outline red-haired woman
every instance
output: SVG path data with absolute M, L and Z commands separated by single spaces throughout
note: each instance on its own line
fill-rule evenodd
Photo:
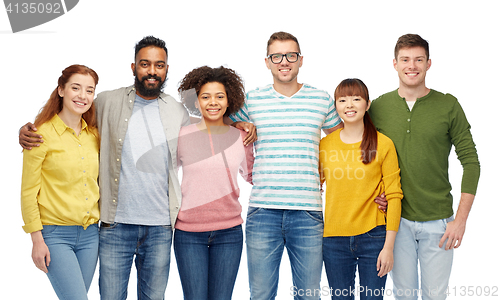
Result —
M 368 89 L 360 79 L 346 79 L 339 84 L 334 93 L 336 110 L 344 122 L 344 128 L 331 133 L 320 141 L 320 170 L 321 182 L 326 182 L 323 256 L 332 299 L 354 299 L 353 291 L 358 291 L 362 299 L 383 299 L 386 275 L 393 267 L 393 247 L 400 220 L 401 202 L 403 195 L 401 190 L 398 160 L 395 148 L 391 140 L 376 130 L 367 111 L 370 105 Z M 384 192 L 388 203 L 387 214 L 380 210 L 373 199 Z M 360 288 L 354 288 L 356 267 L 358 267 Z
M 99 219 L 98 159 L 99 146 L 93 102 L 98 76 L 92 69 L 81 65 L 72 65 L 63 70 L 57 86 L 35 120 L 35 125 L 45 141 L 40 146 L 24 152 L 21 199 L 22 213 L 25 225 L 23 229 L 30 234 L 33 241 L 32 258 L 37 268 L 46 273 L 59 299 L 87 299 L 87 293 L 92 280 L 97 262 L 99 237 L 97 224 Z

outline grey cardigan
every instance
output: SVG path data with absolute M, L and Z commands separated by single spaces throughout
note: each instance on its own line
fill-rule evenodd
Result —
M 118 202 L 118 189 L 120 178 L 122 146 L 127 130 L 129 120 L 131 116 L 136 95 L 134 86 L 130 86 L 110 91 L 106 91 L 99 94 L 95 100 L 98 129 L 100 134 L 100 166 L 99 175 L 100 197 L 100 209 L 101 221 L 107 223 L 114 223 Z M 190 123 L 189 115 L 183 105 L 167 94 L 161 93 L 158 99 L 161 118 L 170 153 L 168 160 L 169 172 L 169 200 L 171 224 L 173 228 L 180 207 L 181 191 L 177 173 L 177 141 L 180 128 Z

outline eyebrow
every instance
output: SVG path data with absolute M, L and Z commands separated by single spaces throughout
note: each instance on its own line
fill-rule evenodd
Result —
M 227 93 L 220 91 L 219 92 L 215 92 L 216 95 L 219 94 L 227 95 L 225 94 Z M 204 92 L 199 95 L 210 94 L 212 94 L 208 92 Z
M 146 59 L 143 59 L 139 60 L 139 62 L 151 62 L 150 60 Z M 162 60 L 158 61 L 153 62 L 155 63 L 162 63 L 166 64 L 166 62 Z
M 76 85 L 81 87 L 82 85 L 78 83 L 74 82 L 69 85 Z M 87 86 L 87 88 L 90 88 L 95 89 L 95 86 Z
M 410 56 L 400 56 L 399 59 L 408 58 L 410 58 Z M 426 58 L 426 56 L 424 55 L 420 56 L 416 56 L 415 58 Z

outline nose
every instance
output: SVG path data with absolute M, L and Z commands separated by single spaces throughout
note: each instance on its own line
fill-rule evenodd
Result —
M 80 99 L 84 99 L 86 94 L 86 90 L 82 88 L 82 90 L 81 88 L 78 96 L 80 97 Z
M 209 100 L 209 104 L 214 105 L 216 104 L 216 97 L 210 97 Z
M 156 69 L 154 65 L 155 64 L 151 64 L 151 66 L 150 64 L 147 70 L 148 75 L 156 75 Z

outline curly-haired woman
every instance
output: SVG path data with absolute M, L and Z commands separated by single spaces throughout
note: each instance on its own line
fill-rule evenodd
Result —
M 245 94 L 242 80 L 233 70 L 223 67 L 213 68 L 205 66 L 193 70 L 184 77 L 180 84 L 179 89 L 183 103 L 192 114 L 201 114 L 201 121 L 197 124 L 193 124 L 182 128 L 179 135 L 178 148 L 178 165 L 182 167 L 183 173 L 181 188 L 182 192 L 182 203 L 175 226 L 174 248 L 185 299 L 231 299 L 241 257 L 243 242 L 241 206 L 238 200 L 239 192 L 237 181 L 238 170 L 247 182 L 252 183 L 253 155 L 253 145 L 244 146 L 245 132 L 224 124 L 223 118 L 239 110 L 244 104 Z

